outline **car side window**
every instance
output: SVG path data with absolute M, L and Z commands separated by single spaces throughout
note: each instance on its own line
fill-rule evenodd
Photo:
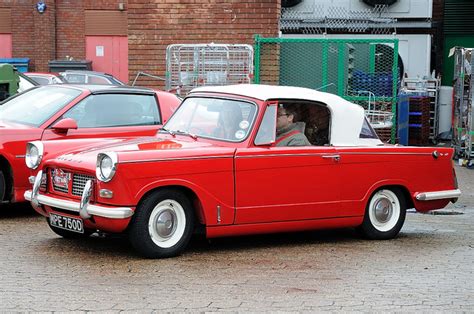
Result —
M 313 102 L 296 100 L 285 100 L 278 103 L 276 118 L 276 135 L 274 138 L 276 146 L 306 146 L 310 145 L 317 146 L 322 146 L 329 145 L 330 141 L 330 120 L 331 116 L 329 110 L 325 104 Z M 256 146 L 258 136 L 257 133 Z
M 359 138 L 363 138 L 378 139 L 378 137 L 375 131 L 370 124 L 367 119 L 368 118 L 364 118 L 364 120 L 361 131 L 359 137 Z
M 83 100 L 64 114 L 62 118 L 71 118 L 77 121 L 78 128 L 116 127 L 120 126 L 156 125 L 161 124 L 161 120 L 156 99 L 153 95 L 104 94 L 102 95 L 91 95 Z
M 65 74 L 66 78 L 69 83 L 78 84 L 82 84 L 86 83 L 86 76 L 81 74 Z
M 88 82 L 86 83 L 91 84 L 108 85 L 112 84 L 105 78 L 93 75 L 89 75 L 88 78 Z
M 41 77 L 37 76 L 32 76 L 32 79 L 37 82 L 41 85 L 48 85 L 49 83 L 49 82 L 48 78 Z

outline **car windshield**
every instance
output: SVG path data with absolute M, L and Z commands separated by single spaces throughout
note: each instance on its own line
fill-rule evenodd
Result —
M 187 134 L 194 138 L 201 137 L 233 142 L 241 142 L 248 136 L 256 114 L 256 105 L 253 103 L 228 99 L 208 98 L 191 97 L 184 100 L 182 104 L 164 127 L 168 132 L 179 134 Z
M 10 99 L 3 103 L 0 107 L 0 120 L 4 120 L 37 127 L 41 125 L 59 110 L 68 104 L 72 100 L 80 95 L 81 91 L 76 89 L 57 87 L 46 86 L 33 89 Z

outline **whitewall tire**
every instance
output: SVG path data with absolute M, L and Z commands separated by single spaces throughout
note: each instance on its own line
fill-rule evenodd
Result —
M 401 190 L 397 188 L 383 188 L 376 191 L 371 197 L 367 205 L 363 222 L 360 229 L 365 237 L 372 239 L 391 239 L 398 235 L 404 223 L 406 214 L 406 200 Z
M 192 234 L 194 226 L 194 212 L 190 201 L 184 194 L 179 191 L 170 189 L 164 189 L 152 193 L 144 198 L 137 208 L 130 225 L 129 232 L 129 239 L 133 247 L 142 255 L 149 258 L 162 258 L 175 256 L 180 254 L 188 244 Z

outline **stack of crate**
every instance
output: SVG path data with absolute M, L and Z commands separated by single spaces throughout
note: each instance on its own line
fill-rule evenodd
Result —
M 428 145 L 430 136 L 430 110 L 431 106 L 430 101 L 430 97 L 426 96 L 411 96 L 409 99 L 409 145 Z
M 376 133 L 381 141 L 387 143 L 389 143 L 391 139 L 391 135 L 392 129 L 390 128 L 375 128 Z

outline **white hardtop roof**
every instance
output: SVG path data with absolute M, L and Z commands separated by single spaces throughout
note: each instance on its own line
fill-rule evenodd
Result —
M 357 145 L 368 146 L 378 145 L 382 143 L 380 140 L 368 139 L 360 139 L 359 136 L 365 116 L 364 109 L 360 106 L 350 102 L 337 95 L 317 91 L 312 89 L 300 87 L 284 86 L 253 84 L 241 84 L 237 85 L 217 86 L 205 86 L 196 88 L 191 91 L 190 95 L 197 93 L 220 93 L 244 96 L 265 101 L 270 100 L 303 100 L 319 102 L 326 104 L 332 115 L 331 126 L 331 144 L 337 146 L 353 146 Z

